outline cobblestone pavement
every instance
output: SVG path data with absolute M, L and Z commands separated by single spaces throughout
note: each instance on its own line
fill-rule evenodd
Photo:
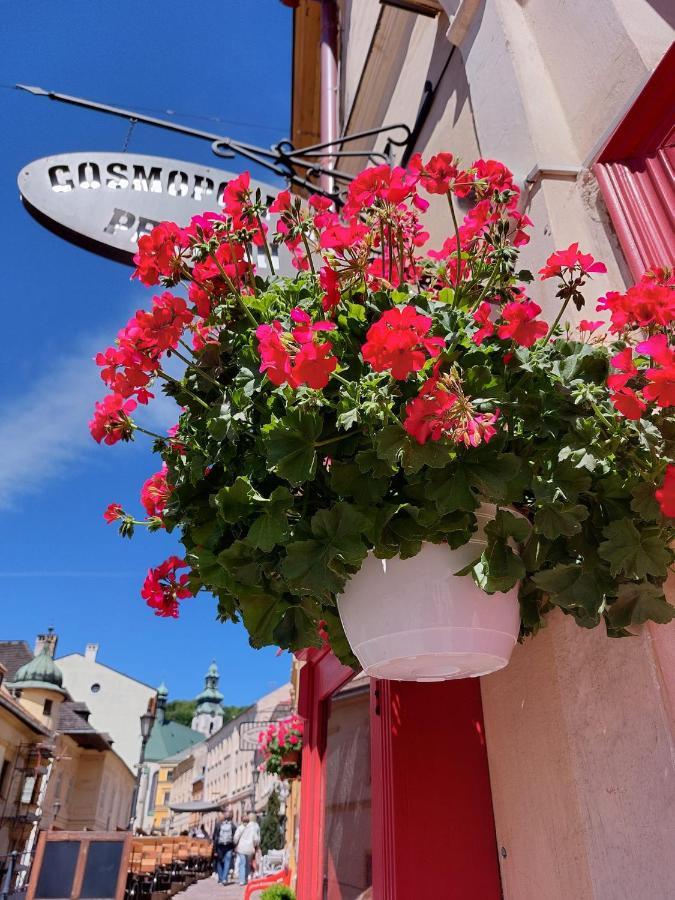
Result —
M 244 888 L 237 884 L 219 885 L 215 878 L 210 877 L 201 880 L 192 885 L 185 891 L 176 896 L 181 900 L 242 900 L 244 893 Z

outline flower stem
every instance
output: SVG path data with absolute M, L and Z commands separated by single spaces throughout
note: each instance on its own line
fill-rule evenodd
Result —
M 301 230 L 302 241 L 306 251 L 307 257 L 312 274 L 316 275 L 316 271 L 309 244 L 306 236 L 303 230 Z
M 200 404 L 203 408 L 208 410 L 211 407 L 201 398 L 195 394 L 180 381 L 167 374 L 162 370 L 158 370 L 157 375 L 167 381 L 178 385 L 181 390 L 186 393 L 195 401 Z
M 456 241 L 456 273 L 455 298 L 459 292 L 461 271 L 461 250 L 459 228 L 451 193 L 449 190 L 446 194 L 451 214 Z
M 271 275 L 273 276 L 276 274 L 275 271 L 271 254 L 265 231 L 264 230 L 260 214 L 256 213 L 257 222 L 259 227 L 260 233 L 263 237 L 265 254 L 270 268 Z
M 171 352 L 187 365 L 190 369 L 203 378 L 208 381 L 220 391 L 223 391 L 223 385 L 200 368 L 180 353 L 177 349 L 173 349 Z
M 336 372 L 333 372 L 331 376 L 347 387 L 351 387 L 353 385 L 350 382 Z
M 560 309 L 543 342 L 544 344 L 548 342 L 561 319 L 568 305 L 571 298 L 568 296 L 564 301 Z
M 478 298 L 469 310 L 469 314 L 473 313 L 477 309 L 496 279 L 499 273 L 499 268 L 494 268 Z
M 140 426 L 134 422 L 131 422 L 133 429 L 138 431 L 154 439 L 163 441 L 164 442 L 168 441 L 168 437 L 159 435 Z
M 349 433 L 320 441 L 314 443 L 315 448 L 328 445 L 334 443 L 341 441 L 354 436 L 353 432 L 349 432 Z
M 244 313 L 253 327 L 257 327 L 258 323 L 251 312 L 249 308 L 243 299 L 240 292 L 236 289 L 233 283 L 223 268 L 219 260 L 212 254 L 212 259 L 215 261 L 216 265 L 238 302 Z

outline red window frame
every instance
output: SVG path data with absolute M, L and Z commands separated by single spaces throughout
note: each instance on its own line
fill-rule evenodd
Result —
M 633 278 L 637 281 L 649 269 L 673 265 L 675 253 L 675 42 L 669 49 L 602 152 L 593 170 L 597 178 Z

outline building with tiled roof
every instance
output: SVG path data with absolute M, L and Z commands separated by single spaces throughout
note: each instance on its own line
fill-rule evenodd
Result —
M 4 855 L 16 850 L 22 853 L 32 849 L 37 832 L 34 826 L 72 830 L 114 830 L 128 825 L 135 780 L 133 773 L 114 749 L 112 737 L 91 724 L 88 705 L 73 698 L 64 685 L 63 673 L 54 658 L 58 636 L 51 630 L 37 638 L 34 655 L 25 641 L 1 641 L 0 647 L 0 865 Z

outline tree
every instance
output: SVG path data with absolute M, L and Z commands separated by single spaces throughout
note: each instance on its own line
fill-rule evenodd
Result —
M 166 707 L 165 716 L 166 721 L 174 721 L 184 725 L 190 727 L 194 716 L 197 704 L 195 700 L 174 700 L 167 703 Z M 240 706 L 223 706 L 223 724 L 226 724 L 236 717 L 248 707 Z
M 277 790 L 275 786 L 270 794 L 260 828 L 261 834 L 261 850 L 264 855 L 270 850 L 275 850 L 282 849 L 284 842 L 281 826 L 280 809 L 280 802 Z
M 166 721 L 174 721 L 190 728 L 196 707 L 196 701 L 192 700 L 174 700 L 167 703 L 165 713 L 165 717 Z

